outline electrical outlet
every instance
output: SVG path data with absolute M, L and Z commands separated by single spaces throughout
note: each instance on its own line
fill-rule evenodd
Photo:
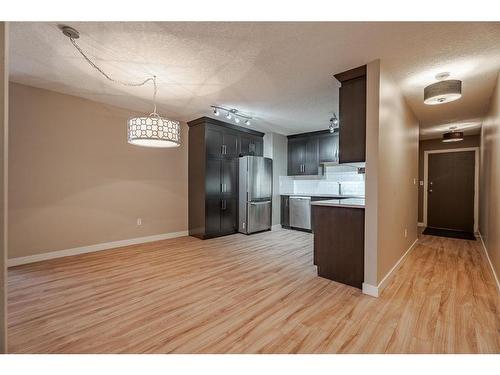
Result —
M 141 226 L 142 224 L 142 218 L 137 218 L 137 226 Z
M 420 186 L 424 186 L 424 181 L 420 181 Z
M 407 238 L 408 234 L 407 228 L 406 227 L 404 232 L 405 238 Z
M 417 183 L 417 179 L 415 177 L 413 180 L 414 185 L 418 184 Z

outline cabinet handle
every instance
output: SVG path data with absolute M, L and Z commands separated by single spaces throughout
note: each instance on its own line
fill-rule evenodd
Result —
M 224 185 L 224 192 L 227 192 L 227 187 L 226 183 L 222 184 Z
M 221 185 L 221 191 L 223 194 L 224 190 L 224 184 L 223 183 L 219 184 Z

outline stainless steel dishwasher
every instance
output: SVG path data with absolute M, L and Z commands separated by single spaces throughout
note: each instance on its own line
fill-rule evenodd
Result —
M 289 199 L 289 204 L 290 226 L 296 228 L 311 230 L 311 197 L 295 196 L 291 196 Z

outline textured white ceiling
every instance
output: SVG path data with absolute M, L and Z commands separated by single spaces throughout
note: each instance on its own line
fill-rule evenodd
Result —
M 113 77 L 124 80 L 143 80 L 147 75 L 157 74 L 159 84 L 159 106 L 161 113 L 176 120 L 187 121 L 203 115 L 211 115 L 210 105 L 215 104 L 237 108 L 256 117 L 252 127 L 266 131 L 271 130 L 286 134 L 327 128 L 332 112 L 338 110 L 338 88 L 332 74 L 365 64 L 379 57 L 385 61 L 419 120 L 426 137 L 449 123 L 470 123 L 484 114 L 494 87 L 495 78 L 500 66 L 500 23 L 324 23 L 241 23 L 99 22 L 95 23 L 67 22 L 80 31 L 79 44 Z M 120 86 L 107 81 L 88 65 L 59 30 L 56 23 L 11 23 L 10 61 L 11 81 L 83 97 L 89 99 L 150 113 L 152 87 L 133 88 Z M 435 73 L 451 71 L 451 78 L 463 79 L 463 97 L 458 101 L 437 106 L 423 105 L 423 88 L 434 81 Z

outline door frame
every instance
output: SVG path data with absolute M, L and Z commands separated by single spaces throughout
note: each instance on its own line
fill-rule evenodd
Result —
M 479 202 L 479 147 L 467 147 L 465 148 L 444 149 L 440 150 L 428 150 L 424 151 L 424 185 L 423 214 L 424 226 L 427 227 L 428 211 L 428 160 L 429 154 L 448 153 L 452 152 L 475 151 L 475 167 L 474 196 L 474 233 L 478 233 L 478 218 L 479 214 L 478 210 Z

